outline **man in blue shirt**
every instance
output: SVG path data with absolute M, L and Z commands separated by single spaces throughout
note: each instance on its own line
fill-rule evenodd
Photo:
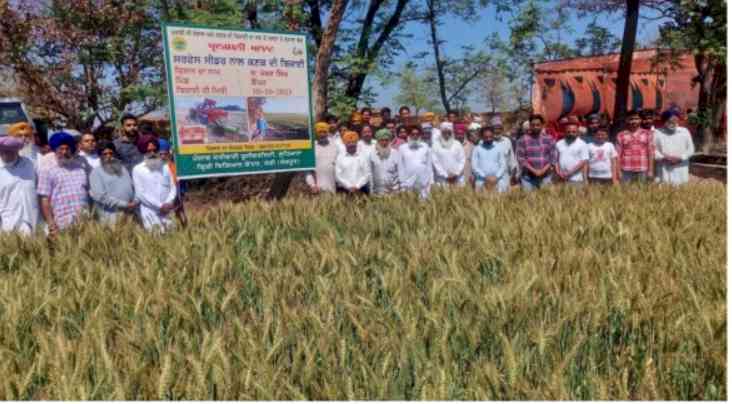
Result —
M 473 149 L 471 162 L 473 173 L 475 180 L 475 189 L 479 192 L 486 190 L 496 190 L 502 193 L 508 191 L 508 181 L 501 181 L 508 173 L 508 165 L 505 156 L 504 149 L 494 142 L 494 134 L 491 128 L 485 126 L 481 131 L 482 143 Z

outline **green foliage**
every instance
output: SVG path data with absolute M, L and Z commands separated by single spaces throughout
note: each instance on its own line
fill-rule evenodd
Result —
M 437 89 L 435 88 L 434 81 L 431 81 L 426 74 L 421 74 L 417 71 L 417 67 L 413 64 L 407 63 L 402 69 L 398 76 L 399 80 L 399 90 L 394 99 L 394 103 L 400 106 L 407 105 L 417 114 L 428 111 L 437 112 L 442 112 L 440 103 L 437 98 Z
M 726 400 L 726 190 L 723 184 L 698 184 L 680 188 L 652 187 L 593 188 L 579 194 L 564 186 L 530 194 L 514 192 L 501 196 L 436 190 L 426 203 L 409 194 L 379 199 L 346 199 L 340 196 L 294 197 L 275 204 L 261 201 L 208 207 L 205 212 L 190 212 L 190 227 L 162 237 L 152 236 L 130 222 L 112 230 L 92 223 L 62 235 L 51 251 L 43 238 L 0 237 L 0 397 L 12 399 L 59 400 L 209 399 L 244 400 Z
M 620 47 L 621 41 L 606 28 L 597 24 L 596 19 L 586 26 L 584 36 L 575 41 L 576 51 L 578 55 L 586 56 L 601 55 L 617 52 Z

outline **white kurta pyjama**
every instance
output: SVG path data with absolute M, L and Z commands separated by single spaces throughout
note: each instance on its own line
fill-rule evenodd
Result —
M 175 226 L 171 217 L 172 211 L 165 214 L 160 213 L 161 206 L 165 204 L 170 204 L 174 202 L 176 197 L 176 186 L 167 165 L 163 165 L 160 170 L 152 170 L 143 162 L 134 167 L 132 175 L 135 192 L 135 199 L 140 202 L 139 213 L 143 225 L 146 230 L 158 229 L 164 231 Z

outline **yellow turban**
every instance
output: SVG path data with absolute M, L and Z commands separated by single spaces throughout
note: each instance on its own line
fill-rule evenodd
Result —
M 315 125 L 315 133 L 319 135 L 328 133 L 330 128 L 329 124 L 325 122 L 317 122 Z
M 435 114 L 431 112 L 427 112 L 423 114 L 422 117 L 423 122 L 431 122 L 434 120 Z
M 8 130 L 8 135 L 15 137 L 23 137 L 27 138 L 32 136 L 33 131 L 32 126 L 25 122 L 20 122 L 10 126 Z
M 342 140 L 344 144 L 354 144 L 358 142 L 359 138 L 358 134 L 356 132 L 352 131 L 346 131 L 342 136 Z

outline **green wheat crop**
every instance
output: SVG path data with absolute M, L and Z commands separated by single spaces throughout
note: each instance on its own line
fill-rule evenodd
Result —
M 128 224 L 112 229 L 90 223 L 62 235 L 51 252 L 43 238 L 0 237 L 0 398 L 65 400 L 110 399 L 210 399 L 255 400 L 324 399 L 481 400 L 726 399 L 726 190 L 723 185 L 697 184 L 678 189 L 630 187 L 584 191 L 557 188 L 528 195 L 517 191 L 499 198 L 465 191 L 436 191 L 426 204 L 412 195 L 352 200 L 334 196 L 316 198 L 295 197 L 273 204 L 256 201 L 236 205 L 225 204 L 192 216 L 189 228 L 158 238 Z

